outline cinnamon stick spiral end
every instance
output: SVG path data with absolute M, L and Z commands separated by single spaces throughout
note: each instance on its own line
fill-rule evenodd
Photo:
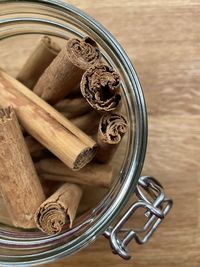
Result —
M 85 70 L 95 65 L 100 63 L 101 55 L 100 51 L 95 41 L 93 40 L 89 37 L 84 37 L 86 38 L 80 39 L 80 40 L 75 38 L 71 39 L 68 40 L 67 45 L 67 50 L 69 59 L 74 65 L 83 70 Z
M 57 234 L 57 233 L 61 232 L 62 229 L 65 224 L 67 219 L 66 216 L 66 212 L 64 208 L 58 203 L 53 202 L 51 203 L 47 203 L 39 208 L 39 209 L 36 215 L 36 223 L 38 228 L 43 232 L 49 235 Z
M 119 90 L 120 82 L 120 78 L 118 74 L 109 66 L 105 65 L 98 65 L 92 67 L 86 71 L 82 77 L 80 87 L 82 94 L 90 105 L 95 109 L 102 112 L 109 112 L 115 110 L 119 105 L 121 100 L 121 96 Z
M 60 233 L 62 231 L 63 227 L 67 222 L 69 217 L 70 229 L 72 225 L 75 218 L 76 213 L 82 194 L 81 188 L 74 184 L 64 183 L 59 189 L 44 202 L 40 206 L 35 214 L 35 222 L 38 228 L 43 232 L 49 235 L 52 235 Z
M 128 124 L 124 116 L 118 113 L 109 113 L 111 114 L 106 114 L 101 117 L 99 125 L 98 134 L 98 142 L 99 148 L 95 159 L 101 163 L 106 163 L 111 160 L 118 146 L 122 139 L 122 138 L 127 131 L 128 129 Z
M 95 157 L 97 149 L 97 145 L 93 146 L 93 148 L 87 148 L 80 153 L 76 159 L 75 163 L 74 164 L 73 170 L 76 171 L 80 170 L 82 168 L 86 165 Z
M 99 130 L 98 134 L 102 142 L 105 142 L 109 144 L 118 144 L 121 140 L 124 134 L 127 132 L 128 128 L 128 124 L 124 116 L 118 113 L 109 113 L 111 114 L 106 114 L 101 117 L 99 125 Z

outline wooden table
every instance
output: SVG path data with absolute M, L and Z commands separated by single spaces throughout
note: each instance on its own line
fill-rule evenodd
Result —
M 86 267 L 108 267 L 112 266 L 119 267 L 125 266 L 150 267 L 193 267 L 200 266 L 200 201 L 200 174 L 199 165 L 200 157 L 200 33 L 199 27 L 200 23 L 200 4 L 199 0 L 83 0 L 66 1 L 75 5 L 95 18 L 105 26 L 118 40 L 134 63 L 142 84 L 147 102 L 149 117 L 149 138 L 147 155 L 143 173 L 154 175 L 164 184 L 167 194 L 174 199 L 174 208 L 169 216 L 149 243 L 144 246 L 132 245 L 134 259 L 126 262 L 111 253 L 108 242 L 103 237 L 98 239 L 94 244 L 75 255 L 53 264 L 44 265 L 50 267 L 68 266 L 73 267 L 77 266 Z

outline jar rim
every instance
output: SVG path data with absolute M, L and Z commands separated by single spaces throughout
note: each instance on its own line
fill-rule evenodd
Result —
M 135 113 L 135 132 L 134 141 L 132 136 L 129 136 L 129 143 L 130 145 L 129 152 L 126 156 L 126 169 L 123 174 L 126 178 L 124 180 L 121 188 L 113 202 L 109 208 L 85 233 L 70 242 L 71 248 L 69 251 L 65 250 L 57 254 L 56 258 L 60 258 L 64 256 L 75 252 L 86 246 L 107 229 L 119 214 L 119 213 L 126 204 L 128 200 L 134 191 L 141 172 L 146 152 L 147 138 L 147 118 L 145 101 L 139 80 L 135 70 L 130 60 L 123 49 L 110 32 L 106 30 L 103 26 L 94 19 L 77 8 L 62 1 L 52 0 L 37 0 L 29 1 L 17 0 L 19 1 L 11 0 L 2 0 L 0 4 L 7 3 L 31 3 L 37 5 L 47 5 L 56 10 L 58 9 L 64 12 L 69 12 L 84 23 L 99 35 L 107 44 L 118 59 L 123 63 L 122 65 L 133 88 L 128 88 L 130 95 L 134 96 L 134 107 L 131 105 L 133 102 L 128 102 L 128 113 Z M 48 262 L 52 260 L 52 256 L 47 256 L 49 257 L 37 259 L 34 264 L 39 264 Z M 1 266 L 8 266 L 4 261 Z M 28 266 L 22 264 L 21 262 L 19 266 Z M 28 265 L 34 265 L 33 262 Z

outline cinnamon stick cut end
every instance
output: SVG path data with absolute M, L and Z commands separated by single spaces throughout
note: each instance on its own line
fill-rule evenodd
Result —
M 101 141 L 110 144 L 118 144 L 121 140 L 123 136 L 127 131 L 128 129 L 128 125 L 127 121 L 124 116 L 118 113 L 109 113 L 111 114 L 106 114 L 101 117 L 99 124 L 99 129 L 98 134 Z
M 97 145 L 95 145 L 91 148 L 87 148 L 80 153 L 76 159 L 76 162 L 75 160 L 73 170 L 76 171 L 80 170 L 82 168 L 86 165 L 93 159 L 96 154 L 97 149 Z
M 70 228 L 71 228 L 74 220 L 78 206 L 80 200 L 82 195 L 82 191 L 77 185 L 65 183 L 50 197 L 42 204 L 40 206 L 37 211 L 35 215 L 35 221 L 38 228 L 43 232 L 49 235 L 59 234 L 62 230 L 63 226 L 67 223 L 68 217 L 70 222 Z
M 100 51 L 95 41 L 93 40 L 89 37 L 84 37 L 86 38 L 80 39 L 80 40 L 75 38 L 71 39 L 68 40 L 67 45 L 68 58 L 75 66 L 83 70 L 86 70 L 92 66 L 93 66 L 100 63 L 101 55 Z
M 89 104 L 95 109 L 99 111 L 105 112 L 109 112 L 115 110 L 119 105 L 121 100 L 121 96 L 119 90 L 120 82 L 120 78 L 118 74 L 109 66 L 105 65 L 98 65 L 92 67 L 85 72 L 82 77 L 80 87 L 82 94 Z
M 124 116 L 118 113 L 109 113 L 111 114 L 106 114 L 102 116 L 100 120 L 98 132 L 98 136 L 97 136 L 99 148 L 97 153 L 96 158 L 99 162 L 104 163 L 108 162 L 112 157 L 122 139 L 124 135 L 128 130 L 128 125 L 127 121 L 124 117 Z
M 52 202 L 44 204 L 41 208 L 40 206 L 40 208 L 37 215 L 37 221 L 36 219 L 37 226 L 40 230 L 49 235 L 55 234 L 61 232 L 62 229 L 66 222 L 66 212 L 65 208 L 59 203 Z

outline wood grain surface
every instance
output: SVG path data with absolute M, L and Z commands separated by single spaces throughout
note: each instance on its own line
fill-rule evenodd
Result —
M 194 0 L 80 0 L 69 0 L 68 2 L 83 10 L 100 22 L 117 38 L 133 62 L 142 84 L 148 108 L 149 122 L 149 137 L 147 154 L 143 174 L 155 175 L 165 187 L 167 195 L 173 198 L 174 202 L 173 210 L 160 227 L 148 244 L 141 246 L 131 244 L 133 259 L 127 262 L 112 253 L 106 238 L 100 237 L 96 242 L 75 255 L 51 264 L 43 265 L 43 267 L 59 267 L 63 266 L 72 267 L 108 267 L 112 266 L 119 267 L 125 266 L 146 267 L 200 267 L 200 167 L 200 44 L 200 0 Z
M 148 244 L 142 246 L 132 245 L 133 257 L 131 261 L 126 262 L 111 253 L 108 242 L 103 238 L 99 238 L 96 242 L 77 254 L 53 264 L 44 265 L 48 267 L 74 266 L 88 267 L 92 266 L 101 267 L 115 266 L 120 267 L 124 266 L 151 267 L 195 267 L 200 266 L 200 172 L 199 168 L 200 152 L 200 70 L 200 33 L 199 29 L 200 21 L 200 0 L 123 0 L 119 1 L 111 0 L 72 0 L 68 2 L 82 9 L 104 25 L 118 39 L 135 65 L 142 84 L 148 108 L 149 120 L 149 138 L 147 155 L 143 173 L 154 175 L 164 184 L 167 194 L 173 198 L 174 206 L 171 213 Z

